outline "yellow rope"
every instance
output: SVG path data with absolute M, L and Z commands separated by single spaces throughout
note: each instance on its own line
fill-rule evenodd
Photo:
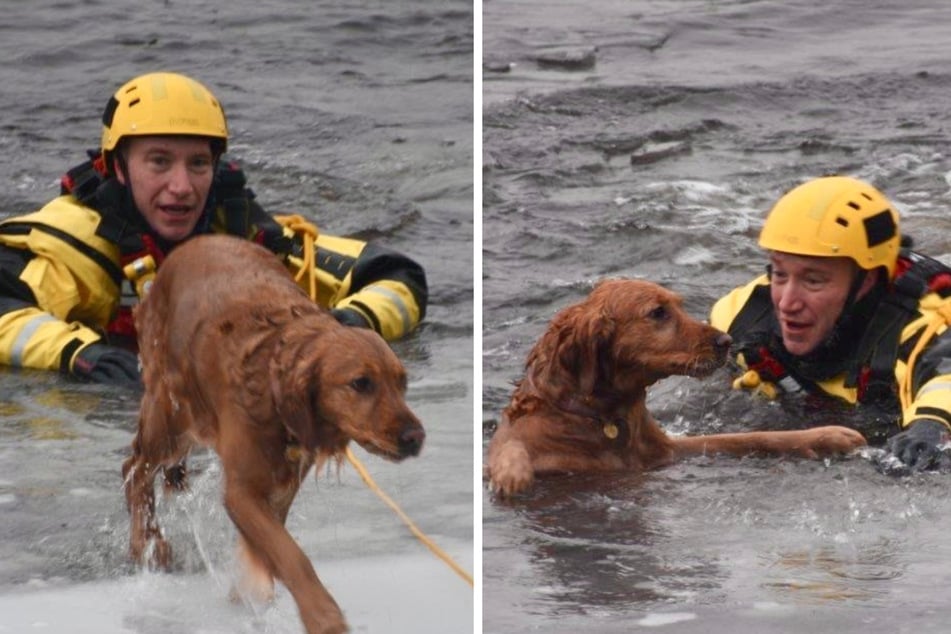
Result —
M 297 234 L 301 235 L 303 241 L 302 262 L 300 269 L 294 279 L 298 282 L 306 275 L 308 275 L 309 291 L 310 297 L 316 301 L 317 295 L 317 282 L 315 262 L 315 243 L 319 235 L 319 231 L 315 225 L 299 215 L 278 215 L 274 218 L 282 225 Z
M 366 485 L 386 504 L 394 511 L 416 537 L 471 586 L 473 586 L 473 578 L 432 541 L 428 536 L 424 534 L 396 503 L 378 486 L 363 465 L 348 446 L 346 450 L 346 457 L 359 474 Z M 303 261 L 300 270 L 295 277 L 295 281 L 300 281 L 304 275 L 309 275 L 310 298 L 316 302 L 317 290 L 316 269 L 314 259 L 314 244 L 319 234 L 316 226 L 298 215 L 275 216 L 277 222 L 297 233 L 301 233 L 303 240 Z
M 350 447 L 346 448 L 346 457 L 360 475 L 366 485 L 377 494 L 380 499 L 392 509 L 408 527 L 413 534 L 437 556 L 443 560 L 446 564 L 471 586 L 473 586 L 473 578 L 446 553 L 435 544 L 428 536 L 424 534 L 388 495 L 380 489 L 363 465 L 353 453 Z

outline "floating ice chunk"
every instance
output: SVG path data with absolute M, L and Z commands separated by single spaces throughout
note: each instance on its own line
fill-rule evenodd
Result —
M 696 265 L 715 262 L 717 257 L 708 249 L 697 246 L 690 246 L 677 253 L 674 257 L 674 263 L 681 266 L 688 265 Z
M 646 627 L 659 627 L 681 622 L 689 621 L 697 618 L 696 613 L 680 612 L 673 612 L 671 613 L 650 613 L 638 621 L 637 624 Z
M 724 185 L 708 181 L 689 179 L 682 179 L 671 181 L 661 181 L 649 183 L 645 186 L 646 190 L 663 191 L 674 190 L 690 201 L 697 202 L 708 200 L 713 197 L 728 196 L 733 196 L 730 188 Z
M 565 70 L 588 70 L 595 66 L 597 58 L 597 47 L 592 46 L 580 48 L 570 48 L 543 52 L 535 56 L 536 63 L 542 68 L 553 68 Z

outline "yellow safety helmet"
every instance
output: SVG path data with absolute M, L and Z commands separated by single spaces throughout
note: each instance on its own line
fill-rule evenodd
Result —
M 870 270 L 880 267 L 886 267 L 890 280 L 894 275 L 900 246 L 899 217 L 894 207 L 884 195 L 869 184 L 853 178 L 841 176 L 830 176 L 811 180 L 793 189 L 781 197 L 769 213 L 759 238 L 759 245 L 765 249 L 807 256 L 832 257 L 850 257 L 862 269 Z
M 156 72 L 139 76 L 124 84 L 110 99 L 104 111 L 101 147 L 104 154 L 114 150 L 122 138 L 129 136 L 162 135 L 193 135 L 207 137 L 216 141 L 214 148 L 217 154 L 225 150 L 228 136 L 226 119 L 220 103 L 207 88 L 195 80 L 180 74 L 165 72 Z

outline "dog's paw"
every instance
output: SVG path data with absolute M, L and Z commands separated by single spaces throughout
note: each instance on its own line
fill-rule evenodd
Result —
M 229 599 L 235 603 L 246 603 L 256 605 L 262 605 L 272 602 L 275 596 L 274 578 L 263 561 L 254 554 L 243 538 L 239 538 L 236 551 L 237 577 L 229 594 Z
M 344 634 L 351 631 L 339 610 L 330 611 L 334 613 L 324 612 L 319 618 L 309 618 L 313 615 L 306 615 L 302 614 L 304 626 L 308 634 Z
M 269 587 L 256 585 L 248 583 L 247 579 L 242 577 L 234 582 L 229 591 L 228 596 L 229 602 L 238 605 L 248 605 L 257 607 L 267 605 L 273 602 L 275 597 L 274 588 L 273 583 Z
M 526 491 L 531 487 L 534 481 L 534 471 L 529 454 L 521 442 L 507 442 L 492 456 L 488 467 L 489 483 L 490 490 L 500 496 L 507 497 Z
M 841 426 L 825 426 L 806 430 L 809 437 L 807 456 L 818 457 L 837 454 L 845 454 L 867 444 L 866 440 L 862 434 L 852 429 Z
M 170 545 L 167 540 L 160 536 L 153 536 L 147 542 L 140 560 L 149 570 L 158 571 L 170 571 L 172 560 L 172 550 Z

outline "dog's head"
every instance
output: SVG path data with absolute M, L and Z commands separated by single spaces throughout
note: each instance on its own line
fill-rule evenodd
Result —
M 688 316 L 676 294 L 652 282 L 616 279 L 602 282 L 581 302 L 565 309 L 555 316 L 546 332 L 529 356 L 528 365 L 536 383 L 545 383 L 557 390 L 567 390 L 584 395 L 603 393 L 632 394 L 665 377 L 673 375 L 705 376 L 724 363 L 731 340 L 728 335 Z
M 276 407 L 289 432 L 307 449 L 342 450 L 348 440 L 353 440 L 372 453 L 397 461 L 419 454 L 425 437 L 423 426 L 405 402 L 407 376 L 404 367 L 383 339 L 376 333 L 365 329 L 335 325 L 318 331 L 292 328 L 285 332 L 282 348 L 271 362 L 271 388 Z

